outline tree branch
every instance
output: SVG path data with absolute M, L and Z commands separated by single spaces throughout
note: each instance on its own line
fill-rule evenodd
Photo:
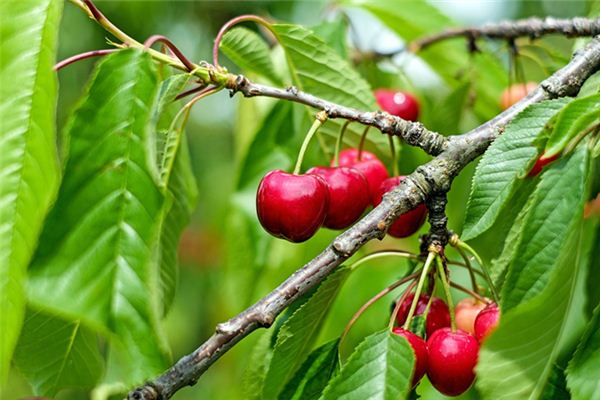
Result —
M 294 273 L 273 291 L 246 310 L 228 321 L 218 325 L 214 334 L 194 352 L 184 357 L 162 375 L 129 393 L 128 399 L 143 400 L 167 399 L 184 386 L 193 385 L 207 368 L 238 342 L 257 328 L 270 326 L 278 315 L 295 300 L 323 280 L 333 269 L 341 264 L 367 242 L 375 238 L 382 238 L 390 225 L 397 217 L 429 199 L 432 194 L 447 193 L 455 176 L 469 163 L 482 154 L 495 138 L 502 133 L 506 125 L 527 106 L 545 99 L 576 94 L 585 80 L 600 68 L 600 37 L 595 37 L 589 44 L 574 55 L 570 63 L 546 80 L 533 92 L 516 104 L 493 119 L 465 134 L 449 138 L 444 150 L 430 162 L 418 168 L 396 188 L 385 195 L 381 203 L 350 229 L 340 235 L 320 254 Z M 302 102 L 309 105 L 315 104 L 322 109 L 332 109 L 343 108 L 305 94 L 301 97 L 292 89 L 273 97 Z M 250 91 L 245 83 L 240 85 L 239 91 L 247 90 L 250 96 L 262 95 L 260 89 L 273 94 L 262 86 L 258 87 L 259 92 Z
M 417 52 L 433 44 L 450 38 L 463 37 L 467 38 L 473 42 L 477 39 L 483 37 L 495 39 L 514 39 L 520 37 L 529 37 L 533 39 L 546 35 L 553 34 L 561 34 L 568 37 L 577 37 L 594 36 L 600 34 L 600 18 L 593 19 L 587 18 L 557 19 L 550 17 L 543 19 L 534 17 L 516 21 L 504 21 L 497 23 L 488 23 L 480 27 L 458 28 L 446 30 L 437 34 L 420 39 L 415 41 L 410 44 L 409 48 L 413 51 Z

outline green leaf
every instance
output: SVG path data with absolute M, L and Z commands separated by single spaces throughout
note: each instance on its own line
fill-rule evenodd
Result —
M 327 314 L 341 286 L 351 271 L 345 267 L 339 268 L 324 281 L 319 286 L 313 295 L 288 318 L 279 331 L 273 354 L 265 382 L 263 394 L 265 399 L 276 398 L 283 386 L 293 375 L 300 366 L 305 357 L 311 349 Z
M 567 384 L 574 400 L 596 400 L 600 399 L 600 382 L 598 379 L 600 372 L 600 305 L 595 308 L 592 318 L 588 325 L 581 341 L 567 369 Z
M 0 320 L 0 387 L 3 386 L 25 313 L 25 289 L 26 269 L 35 248 L 44 218 L 56 194 L 59 180 L 59 169 L 56 145 L 55 122 L 57 87 L 56 76 L 52 69 L 55 59 L 58 28 L 63 4 L 61 0 L 0 1 L 0 91 L 0 171 L 0 309 L 2 313 Z
M 70 149 L 64 177 L 56 203 L 46 222 L 32 265 L 28 291 L 29 298 L 38 308 L 49 308 L 83 321 L 111 335 L 126 350 L 124 366 L 130 370 L 123 378 L 129 383 L 138 382 L 163 370 L 166 364 L 166 345 L 159 331 L 158 323 L 160 292 L 158 281 L 159 274 L 155 244 L 159 237 L 160 221 L 165 211 L 164 197 L 156 184 L 150 165 L 154 163 L 146 146 L 152 142 L 146 136 L 154 133 L 150 126 L 152 106 L 158 91 L 156 71 L 149 55 L 140 51 L 127 49 L 108 56 L 98 65 L 88 90 L 69 122 L 67 129 L 70 140 Z
M 367 399 L 376 400 L 401 399 L 407 397 L 411 384 L 411 377 L 414 366 L 414 352 L 405 338 L 394 334 L 387 329 L 369 336 L 359 344 L 342 369 L 331 381 L 325 390 L 321 399 L 326 400 L 362 400 Z
M 265 379 L 273 353 L 272 342 L 273 330 L 268 330 L 261 335 L 253 349 L 249 358 L 248 365 L 243 377 L 244 392 L 247 400 L 258 400 L 262 399 L 262 395 Z
M 545 156 L 548 157 L 558 154 L 564 150 L 568 143 L 589 126 L 596 121 L 600 120 L 600 94 L 597 94 L 574 100 L 567 105 L 559 114 L 555 125 L 546 145 L 545 152 Z
M 240 27 L 235 27 L 225 34 L 220 44 L 220 48 L 227 57 L 244 70 L 253 72 L 265 77 L 276 84 L 281 85 L 282 81 L 280 75 L 277 73 L 272 60 L 270 50 L 266 42 L 255 32 L 246 28 Z
M 342 18 L 338 18 L 337 20 L 331 21 L 324 21 L 311 28 L 316 36 L 322 39 L 344 59 L 347 59 L 348 55 L 347 42 L 347 29 L 348 31 L 347 21 Z
M 540 397 L 541 400 L 553 400 L 557 399 L 566 400 L 571 399 L 571 396 L 567 388 L 566 384 L 565 367 L 561 365 L 555 363 L 552 368 L 547 382 L 544 391 Z
M 600 93 L 600 72 L 597 72 L 587 79 L 581 88 L 577 96 L 578 98 L 585 97 L 595 94 Z
M 498 137 L 486 151 L 477 167 L 473 180 L 471 193 L 467 208 L 464 229 L 462 235 L 463 240 L 470 240 L 480 235 L 489 229 L 497 219 L 506 203 L 511 197 L 522 178 L 526 175 L 527 170 L 533 160 L 537 157 L 538 151 L 534 142 L 547 123 L 569 100 L 563 99 L 546 101 L 532 105 L 519 114 L 506 128 L 503 134 Z
M 286 385 L 279 396 L 279 400 L 317 400 L 336 370 L 338 365 L 338 351 L 339 339 L 335 339 L 319 347 L 312 352 L 293 377 Z
M 99 351 L 96 335 L 78 321 L 67 321 L 57 316 L 37 311 L 28 311 L 15 353 L 15 364 L 31 384 L 36 395 L 54 397 L 60 389 L 69 388 L 92 388 L 97 383 L 103 372 L 103 361 Z
M 571 204 L 578 214 L 566 235 L 562 235 L 562 242 L 550 268 L 550 272 L 542 287 L 515 306 L 507 309 L 503 308 L 500 323 L 497 329 L 485 342 L 480 350 L 479 361 L 476 370 L 478 378 L 476 384 L 483 399 L 492 399 L 497 400 L 523 398 L 540 399 L 560 350 L 561 340 L 566 329 L 566 324 L 581 262 L 589 248 L 582 239 L 587 233 L 582 227 L 582 203 Z M 558 169 L 565 174 L 576 171 L 585 177 L 585 169 L 578 165 L 586 159 L 580 155 L 567 160 L 568 166 Z M 528 217 L 536 213 L 536 208 L 545 206 L 533 206 Z M 529 257 L 520 252 L 518 259 Z M 543 264 L 544 269 L 550 267 Z M 573 176 L 572 182 L 577 181 Z M 551 220 L 548 225 L 553 225 Z
M 556 162 L 542 175 L 542 179 L 534 191 L 530 211 L 523 221 L 523 239 L 518 245 L 515 258 L 509 267 L 502 293 L 502 309 L 508 310 L 541 292 L 547 284 L 568 236 L 575 224 L 579 223 L 586 197 L 586 183 L 588 167 L 588 153 L 583 145 L 575 153 Z

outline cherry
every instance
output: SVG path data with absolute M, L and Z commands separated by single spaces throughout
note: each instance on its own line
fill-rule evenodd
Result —
M 353 148 L 349 149 L 345 149 L 339 153 L 339 166 L 351 167 L 361 172 L 367 181 L 371 202 L 374 206 L 379 187 L 382 182 L 389 177 L 388 172 L 384 164 L 373 153 L 363 150 L 360 159 L 358 157 L 358 150 Z M 333 159 L 330 166 L 335 166 Z
M 426 333 L 428 337 L 438 330 L 442 328 L 450 326 L 450 316 L 448 307 L 444 301 L 438 298 L 434 297 L 431 302 L 425 325 Z M 403 325 L 405 322 L 407 317 L 414 297 L 414 293 L 410 293 L 405 299 L 401 305 L 396 316 L 396 320 L 399 325 Z M 425 311 L 429 299 L 429 295 L 420 295 L 414 315 L 422 315 Z
M 433 386 L 442 393 L 448 396 L 456 396 L 463 393 L 470 387 L 474 380 L 475 376 L 474 369 L 476 365 L 478 357 L 479 345 L 476 339 L 469 333 L 459 330 L 454 332 L 449 328 L 443 328 L 435 332 L 427 341 L 428 353 L 428 361 L 427 374 Z
M 455 307 L 455 317 L 457 328 L 464 331 L 469 333 L 474 334 L 474 322 L 476 318 L 480 311 L 486 307 L 487 303 L 478 300 L 474 298 L 466 298 L 459 301 Z
M 325 227 L 333 229 L 343 229 L 348 227 L 355 222 L 362 214 L 370 202 L 370 198 L 368 188 L 368 184 L 362 173 L 355 169 L 347 167 L 315 167 L 306 172 L 321 177 L 326 181 L 329 193 L 329 202 L 324 223 Z
M 547 165 L 559 158 L 560 154 L 556 154 L 547 158 L 546 158 L 543 153 L 536 161 L 536 162 L 528 174 L 529 177 L 533 177 L 538 175 L 546 165 Z
M 375 91 L 375 97 L 379 105 L 382 109 L 384 111 L 408 121 L 417 121 L 419 114 L 419 106 L 418 102 L 414 96 L 407 92 L 399 91 L 388 89 L 379 89 Z
M 474 328 L 475 332 L 475 336 L 480 343 L 484 341 L 496 328 L 499 322 L 500 311 L 496 303 L 491 303 L 487 306 L 480 312 L 475 320 Z
M 501 101 L 500 101 L 502 110 L 505 110 L 519 101 L 526 96 L 531 92 L 537 88 L 538 84 L 535 82 L 528 82 L 526 83 L 516 83 L 510 86 L 503 91 L 501 95 Z
M 412 332 L 399 327 L 395 327 L 392 332 L 397 335 L 405 337 L 411 346 L 415 355 L 415 364 L 412 382 L 412 387 L 416 386 L 425 374 L 427 369 L 427 363 L 428 351 L 426 342 L 423 339 Z
M 294 242 L 301 242 L 310 238 L 324 222 L 329 201 L 329 195 L 326 182 L 320 177 L 316 175 L 298 175 L 290 174 L 280 170 L 275 170 L 266 174 L 260 182 L 257 194 L 256 204 L 258 217 L 261 224 L 271 235 Z
M 400 215 L 388 230 L 388 234 L 394 237 L 399 238 L 407 237 L 417 232 L 424 223 L 427 215 L 427 207 L 423 204 L 419 204 L 416 208 Z M 395 177 L 389 178 L 382 182 L 379 189 L 376 201 L 373 205 L 378 205 L 382 200 L 384 194 L 390 191 L 400 184 L 405 178 L 405 176 L 397 176 Z

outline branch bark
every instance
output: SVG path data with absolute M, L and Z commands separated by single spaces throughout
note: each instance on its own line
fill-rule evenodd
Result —
M 543 19 L 533 17 L 531 18 L 515 21 L 504 21 L 497 23 L 491 23 L 478 27 L 460 28 L 450 29 L 415 41 L 409 46 L 412 51 L 420 51 L 433 44 L 447 39 L 459 37 L 465 37 L 472 41 L 482 37 L 511 40 L 520 37 L 529 37 L 533 39 L 546 35 L 553 34 L 559 34 L 569 37 L 575 37 L 594 36 L 600 34 L 600 18 L 593 19 L 587 18 L 558 19 L 550 17 Z
M 184 386 L 193 385 L 206 369 L 233 346 L 257 328 L 270 326 L 278 315 L 296 299 L 320 282 L 335 268 L 341 264 L 367 242 L 375 238 L 383 238 L 387 229 L 397 216 L 412 209 L 436 194 L 447 193 L 455 176 L 469 163 L 484 152 L 496 137 L 502 133 L 506 124 L 529 105 L 550 98 L 575 95 L 587 78 L 600 69 L 600 37 L 595 37 L 586 47 L 578 51 L 567 65 L 546 80 L 533 92 L 516 104 L 493 119 L 463 135 L 450 137 L 443 149 L 432 161 L 418 168 L 394 190 L 385 195 L 381 203 L 350 229 L 338 236 L 325 250 L 294 273 L 273 291 L 249 308 L 228 321 L 218 325 L 214 334 L 194 352 L 184 357 L 162 375 L 129 393 L 128 398 L 138 400 L 167 399 Z M 248 96 L 264 95 L 299 102 L 332 112 L 337 116 L 351 119 L 359 114 L 370 115 L 353 110 L 351 114 L 338 114 L 343 107 L 291 89 L 283 91 L 247 83 L 232 87 Z

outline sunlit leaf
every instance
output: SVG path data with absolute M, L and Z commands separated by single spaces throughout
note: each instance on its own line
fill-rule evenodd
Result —
M 567 381 L 574 400 L 596 400 L 600 399 L 600 382 L 598 379 L 600 372 L 600 306 L 596 306 L 592 319 L 589 323 L 582 339 L 567 369 Z

